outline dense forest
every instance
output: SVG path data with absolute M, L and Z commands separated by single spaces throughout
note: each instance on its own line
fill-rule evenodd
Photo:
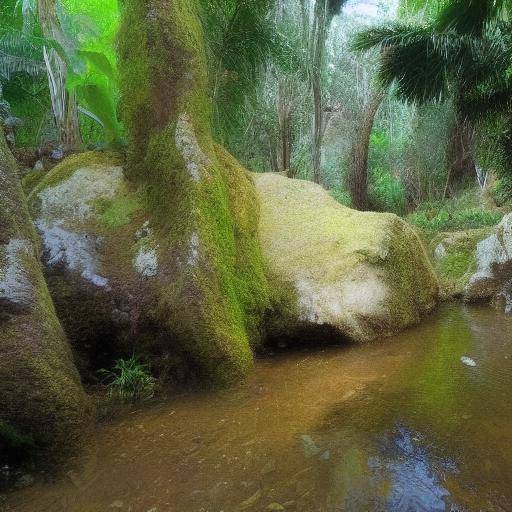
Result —
M 502 511 L 512 507 L 512 400 L 510 396 L 512 331 L 512 3 L 508 0 L 0 0 L 0 511 L 136 512 L 277 510 L 315 511 Z

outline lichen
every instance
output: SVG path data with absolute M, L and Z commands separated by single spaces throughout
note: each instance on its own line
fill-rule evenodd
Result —
M 5 260 L 0 267 L 0 303 L 9 303 L 15 306 L 24 307 L 29 306 L 34 299 L 34 291 L 30 282 L 24 272 L 23 265 L 24 258 L 29 257 L 33 252 L 33 247 L 29 241 L 21 239 L 10 239 L 3 251 L 3 259 L 0 252 L 0 259 Z

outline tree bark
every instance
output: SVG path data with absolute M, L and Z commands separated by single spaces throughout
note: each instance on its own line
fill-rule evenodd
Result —
M 314 183 L 320 183 L 321 179 L 321 155 L 324 129 L 324 120 L 321 79 L 324 62 L 325 47 L 327 34 L 328 16 L 328 0 L 316 0 L 315 6 L 313 28 L 311 42 L 312 65 L 311 76 L 314 106 L 312 151 L 313 179 Z
M 53 48 L 44 48 L 44 54 L 47 71 L 52 108 L 55 120 L 59 141 L 65 151 L 79 150 L 82 146 L 78 114 L 78 105 L 75 94 L 66 88 L 67 72 L 67 64 L 60 54 Z M 56 0 L 38 0 L 38 14 L 41 27 L 44 36 L 57 42 L 65 51 L 69 46 L 69 42 L 62 30 L 56 11 Z
M 349 163 L 350 167 L 347 177 L 347 186 L 351 199 L 353 208 L 364 211 L 368 209 L 368 160 L 370 139 L 373 128 L 375 117 L 384 98 L 385 93 L 380 90 L 373 93 L 362 115 L 361 123 L 355 135 L 350 152 Z
M 285 77 L 279 81 L 278 102 L 279 136 L 280 148 L 280 171 L 286 173 L 289 177 L 293 177 L 291 166 L 292 134 L 293 93 L 292 95 L 291 86 Z

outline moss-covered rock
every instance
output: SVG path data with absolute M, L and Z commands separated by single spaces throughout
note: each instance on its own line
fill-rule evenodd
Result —
M 256 343 L 260 320 L 267 303 L 267 287 L 256 235 L 258 211 L 252 181 L 238 163 L 214 144 L 211 132 L 211 108 L 208 92 L 207 64 L 197 0 L 124 0 L 118 48 L 122 90 L 121 110 L 129 138 L 126 172 L 128 177 L 143 189 L 154 237 L 158 242 L 158 278 L 155 286 L 156 310 L 166 329 L 173 334 L 178 345 L 196 365 L 201 375 L 208 380 L 225 383 L 244 375 L 252 362 L 251 344 Z M 154 253 L 143 253 L 139 259 L 153 265 Z
M 507 214 L 491 235 L 483 239 L 477 244 L 475 252 L 476 270 L 471 276 L 465 289 L 465 298 L 469 301 L 490 301 L 507 312 L 512 314 L 512 214 Z
M 125 178 L 119 155 L 111 153 L 85 153 L 69 157 L 49 172 L 29 197 L 31 212 L 42 238 L 47 279 L 59 316 L 71 341 L 84 375 L 92 377 L 95 369 L 109 366 L 114 358 L 129 355 L 135 351 L 151 356 L 157 371 L 184 373 L 188 370 L 201 373 L 211 364 L 209 359 L 203 360 L 204 349 L 179 341 L 179 333 L 168 321 L 173 316 L 178 325 L 182 316 L 186 322 L 190 313 L 186 305 L 177 311 L 172 304 L 163 304 L 162 295 L 178 273 L 171 274 L 167 263 L 169 247 L 166 235 L 162 238 L 144 186 L 132 183 Z M 237 327 L 240 338 L 231 341 L 243 342 L 250 362 L 252 354 L 249 346 L 257 344 L 261 335 L 260 328 L 267 291 L 257 233 L 258 208 L 255 190 L 249 175 L 223 148 L 215 147 L 215 154 L 222 166 L 221 170 L 226 189 L 226 204 L 233 219 L 233 231 L 222 233 L 233 249 L 224 265 L 233 272 L 229 290 L 236 298 L 231 313 L 239 323 L 234 326 L 228 323 L 219 325 L 218 337 Z M 192 273 L 201 260 L 202 245 L 197 231 L 191 235 L 179 265 Z M 213 342 L 212 337 L 201 340 L 203 344 Z
M 421 243 L 414 231 L 395 215 L 359 212 L 340 205 L 320 186 L 304 181 L 288 179 L 275 174 L 259 174 L 254 177 L 261 204 L 260 234 L 263 252 L 274 280 L 274 316 L 269 328 L 271 334 L 276 336 L 293 334 L 311 326 L 331 326 L 341 335 L 356 341 L 368 341 L 382 335 L 388 335 L 416 322 L 436 305 L 438 297 L 438 282 Z
M 0 131 L 0 403 L 0 438 L 4 432 L 15 432 L 20 439 L 30 439 L 35 448 L 46 455 L 46 461 L 57 460 L 74 453 L 83 441 L 91 420 L 91 408 L 82 388 L 63 330 L 57 318 L 43 275 L 39 260 L 40 249 L 38 240 L 30 218 L 15 162 L 6 145 L 3 136 Z M 0 445 L 9 443 L 9 439 L 0 440 Z

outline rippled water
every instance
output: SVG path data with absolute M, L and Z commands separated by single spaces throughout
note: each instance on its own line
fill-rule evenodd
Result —
M 9 496 L 4 506 L 8 512 L 100 512 L 105 511 L 158 512 L 214 512 L 282 510 L 311 512 L 322 511 L 512 511 L 512 318 L 488 309 L 447 306 L 419 327 L 370 346 L 353 346 L 284 353 L 259 361 L 248 382 L 233 391 L 184 393 L 152 409 L 134 412 L 118 422 L 97 428 L 97 459 L 82 476 L 72 475 L 55 484 L 38 484 Z M 462 362 L 461 357 L 471 358 L 476 366 Z

